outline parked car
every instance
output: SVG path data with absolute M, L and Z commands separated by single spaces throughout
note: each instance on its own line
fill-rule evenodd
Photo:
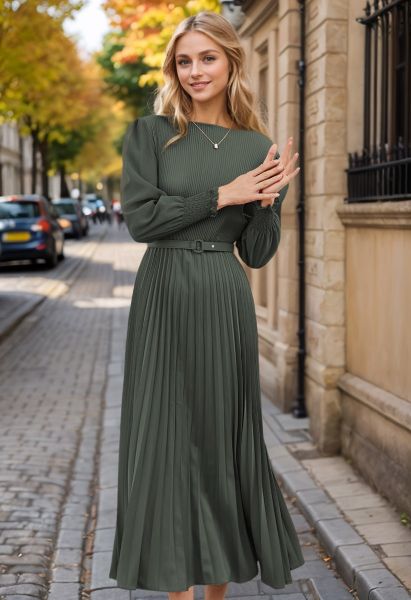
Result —
M 22 195 L 0 196 L 0 235 L 2 251 L 0 261 L 29 260 L 35 262 L 39 259 L 45 260 L 47 266 L 51 268 L 56 266 L 59 260 L 64 259 L 64 233 L 57 220 L 57 215 L 52 205 L 43 197 L 39 195 Z
M 52 200 L 52 204 L 61 219 L 62 218 L 67 221 L 66 226 L 60 222 L 63 228 L 64 234 L 67 237 L 73 237 L 79 240 L 83 235 L 87 235 L 89 228 L 88 218 L 83 212 L 80 202 L 76 199 L 70 198 L 61 198 Z

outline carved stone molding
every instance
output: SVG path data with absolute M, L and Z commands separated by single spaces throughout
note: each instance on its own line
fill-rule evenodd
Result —
M 388 201 L 384 202 L 356 203 L 344 204 L 336 209 L 338 215 L 345 226 L 371 227 L 388 228 L 402 228 L 407 229 L 411 228 L 411 199 L 409 200 L 392 202 Z

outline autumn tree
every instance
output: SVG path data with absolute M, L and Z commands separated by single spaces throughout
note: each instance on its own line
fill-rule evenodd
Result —
M 163 83 L 161 68 L 164 60 L 165 49 L 178 23 L 185 18 L 204 10 L 220 12 L 221 8 L 218 0 L 176 0 L 172 3 L 156 0 L 141 2 L 134 0 L 106 0 L 104 6 L 114 30 L 110 59 L 112 63 L 111 72 L 122 72 L 124 78 L 129 77 L 129 82 L 126 86 L 123 79 L 123 92 L 146 89 L 150 95 L 151 91 Z M 114 52 L 116 43 L 119 49 Z M 146 107 L 146 102 L 139 105 Z
M 64 131 L 75 129 L 88 112 L 87 99 L 84 99 L 85 80 L 83 66 L 73 42 L 64 35 L 61 24 L 62 20 L 70 12 L 72 5 L 68 2 L 56 2 L 54 7 L 43 3 L 26 1 L 19 3 L 10 3 L 9 8 L 3 3 L 1 8 L 0 65 L 0 89 L 1 93 L 0 112 L 2 119 L 16 122 L 22 134 L 30 134 L 33 141 L 32 180 L 32 190 L 35 191 L 37 178 L 36 161 L 37 149 L 41 154 L 43 166 L 42 188 L 44 195 L 48 195 L 49 145 L 53 139 L 63 139 Z M 49 14 L 52 8 L 56 14 L 52 16 Z

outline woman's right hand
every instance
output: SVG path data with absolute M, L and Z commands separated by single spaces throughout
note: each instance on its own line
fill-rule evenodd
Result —
M 272 200 L 280 195 L 277 193 L 264 193 L 260 191 L 265 188 L 276 183 L 281 180 L 284 168 L 279 159 L 261 164 L 256 168 L 239 176 L 229 183 L 225 185 L 219 186 L 218 209 L 231 205 L 245 204 L 257 200 Z

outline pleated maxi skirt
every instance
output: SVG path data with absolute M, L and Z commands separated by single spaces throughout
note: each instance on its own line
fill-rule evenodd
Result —
M 257 324 L 253 297 L 245 271 L 232 252 L 205 252 L 198 254 L 186 249 L 152 248 L 146 249 L 136 277 L 128 321 L 120 431 L 117 520 L 110 574 L 120 588 L 165 591 L 183 591 L 195 584 L 213 584 L 248 581 L 258 574 L 258 561 L 262 581 L 272 587 L 281 588 L 292 581 L 290 571 L 304 562 L 295 529 L 270 463 L 263 436 L 259 373 Z

